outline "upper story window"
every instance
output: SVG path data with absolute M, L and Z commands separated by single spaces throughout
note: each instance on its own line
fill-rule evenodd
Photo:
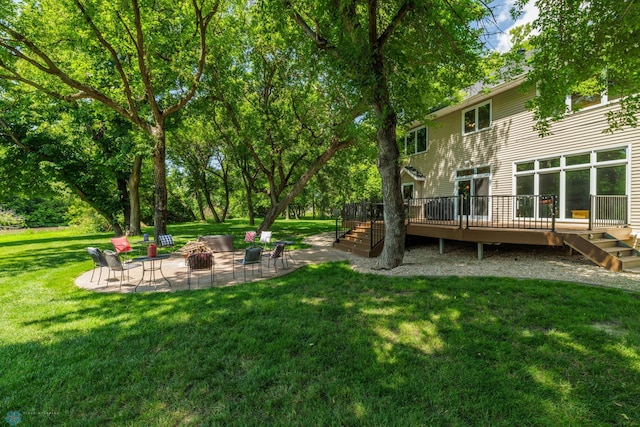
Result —
M 490 127 L 492 122 L 492 106 L 491 101 L 487 101 L 486 103 L 480 104 L 463 111 L 462 115 L 462 133 L 466 134 L 479 131 Z
M 578 93 L 573 93 L 568 99 L 569 107 L 573 110 L 577 110 L 593 106 L 600 105 L 603 101 L 603 95 L 601 94 L 586 95 Z
M 404 149 L 405 155 L 411 155 L 421 153 L 427 151 L 428 145 L 428 131 L 427 127 L 423 127 L 415 129 L 407 133 L 404 138 Z
M 619 89 L 613 81 L 608 81 L 605 85 L 598 78 L 592 78 L 574 86 L 574 92 L 566 97 L 566 102 L 567 111 L 575 111 L 606 104 L 610 101 L 620 98 Z

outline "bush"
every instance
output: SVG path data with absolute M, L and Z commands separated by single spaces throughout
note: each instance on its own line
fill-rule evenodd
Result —
M 96 214 L 96 211 L 87 204 L 78 200 L 68 208 L 67 215 L 67 219 L 70 226 L 76 227 L 85 232 L 91 233 L 94 232 L 100 232 L 111 231 L 111 226 L 103 216 Z
M 25 219 L 18 215 L 14 212 L 10 210 L 5 210 L 0 206 L 0 228 L 25 228 L 26 224 Z

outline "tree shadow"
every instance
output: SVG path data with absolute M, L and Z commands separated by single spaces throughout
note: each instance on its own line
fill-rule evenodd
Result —
M 621 413 L 637 421 L 640 373 L 637 369 L 638 332 L 631 330 L 640 311 L 639 297 L 621 292 L 536 281 L 459 278 L 385 278 L 354 273 L 345 262 L 310 266 L 273 280 L 189 293 L 103 294 L 76 292 L 51 298 L 51 314 L 25 314 L 15 328 L 29 338 L 0 344 L 3 373 L 0 389 L 4 409 L 25 412 L 51 412 L 55 415 L 24 415 L 26 423 L 63 425 L 142 424 L 148 425 L 271 424 L 303 425 L 314 419 L 320 424 L 427 425 L 514 425 L 526 421 L 538 425 L 565 424 L 598 425 L 623 424 Z M 618 330 L 616 334 L 592 326 L 597 321 Z

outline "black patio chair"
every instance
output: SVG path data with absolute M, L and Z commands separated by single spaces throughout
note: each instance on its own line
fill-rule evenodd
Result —
M 127 280 L 129 280 L 129 270 L 141 266 L 137 263 L 123 263 L 117 253 L 109 250 L 104 250 L 104 256 L 107 262 L 109 269 L 114 272 L 114 277 L 117 272 L 120 272 L 119 288 L 121 289 L 124 277 L 124 272 L 127 271 Z
M 251 247 L 246 249 L 244 258 L 240 262 L 243 266 L 243 273 L 245 283 L 246 281 L 246 269 L 247 265 L 252 265 L 252 276 L 253 274 L 255 265 L 259 265 L 258 266 L 260 273 L 260 277 L 262 277 L 262 253 L 263 249 L 260 247 Z
M 100 270 L 99 271 L 99 275 L 97 285 L 99 285 L 101 277 L 102 271 L 102 267 L 109 267 L 106 259 L 103 253 L 99 248 L 91 247 L 87 247 L 86 249 L 89 254 L 94 262 L 94 266 L 90 280 L 92 283 L 96 269 Z M 107 284 L 105 281 L 105 287 Z

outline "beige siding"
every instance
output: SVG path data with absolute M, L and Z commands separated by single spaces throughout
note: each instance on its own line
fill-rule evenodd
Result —
M 513 195 L 513 164 L 520 161 L 538 159 L 592 150 L 626 145 L 630 146 L 631 162 L 630 172 L 631 222 L 634 230 L 640 230 L 640 129 L 627 129 L 612 134 L 604 132 L 607 128 L 605 113 L 619 106 L 615 104 L 584 110 L 568 116 L 561 122 L 552 124 L 552 134 L 541 138 L 533 128 L 533 114 L 525 109 L 525 101 L 535 95 L 533 90 L 523 93 L 518 87 L 487 98 L 492 102 L 492 127 L 467 136 L 461 135 L 462 109 L 450 113 L 435 120 L 436 125 L 429 127 L 429 146 L 427 152 L 409 157 L 407 162 L 426 176 L 426 182 L 415 182 L 416 197 L 453 196 L 455 171 L 465 167 L 465 160 L 475 166 L 492 165 L 491 195 Z M 403 173 L 403 182 L 412 182 L 410 175 Z

